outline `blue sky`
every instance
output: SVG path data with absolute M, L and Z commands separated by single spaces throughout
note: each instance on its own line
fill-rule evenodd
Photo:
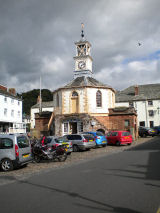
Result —
M 145 55 L 141 57 L 131 58 L 127 58 L 122 61 L 122 65 L 123 63 L 124 65 L 134 61 L 155 61 L 160 60 L 160 50 L 156 51 L 152 53 L 150 53 L 150 54 L 145 56 Z

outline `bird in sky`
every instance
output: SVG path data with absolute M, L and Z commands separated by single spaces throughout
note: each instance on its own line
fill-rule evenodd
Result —
M 137 44 L 140 46 L 143 44 L 139 43 Z

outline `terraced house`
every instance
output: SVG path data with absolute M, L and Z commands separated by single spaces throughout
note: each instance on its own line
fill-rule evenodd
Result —
M 116 93 L 116 106 L 119 107 L 130 107 L 128 106 L 134 107 L 137 112 L 138 118 L 138 125 L 141 126 L 150 127 L 159 126 L 160 124 L 160 84 L 147 84 L 145 85 L 141 85 L 131 86 L 127 88 L 122 91 Z
M 7 132 L 12 133 L 19 132 L 23 133 L 26 132 L 26 126 L 22 121 L 22 99 L 18 97 L 17 98 L 16 92 L 14 88 L 6 89 L 8 88 L 0 84 L 0 132 L 3 133 Z
M 128 130 L 132 130 L 133 134 L 136 135 L 136 113 L 134 108 L 127 107 L 118 109 L 115 109 L 115 90 L 110 86 L 106 84 L 100 82 L 93 77 L 92 64 L 93 60 L 91 56 L 91 46 L 90 42 L 84 39 L 84 34 L 82 29 L 81 40 L 75 43 L 76 49 L 76 56 L 74 57 L 75 65 L 73 79 L 69 83 L 62 87 L 57 89 L 53 93 L 53 101 L 54 109 L 51 115 L 47 117 L 46 112 L 37 113 L 35 117 L 35 128 L 42 132 L 48 131 L 49 134 L 62 135 L 70 133 L 78 133 L 91 130 L 95 131 L 97 130 L 105 132 L 111 129 Z

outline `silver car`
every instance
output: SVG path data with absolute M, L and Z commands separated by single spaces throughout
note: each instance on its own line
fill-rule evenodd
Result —
M 89 134 L 71 134 L 69 135 L 65 135 L 61 138 L 67 139 L 67 140 L 72 142 L 73 150 L 75 152 L 82 150 L 88 150 L 95 147 L 96 145 L 95 140 L 93 135 Z
M 67 140 L 67 139 L 62 138 L 64 137 L 49 136 L 47 137 L 49 146 L 56 145 L 56 146 L 63 145 L 67 148 L 65 148 L 67 154 L 70 155 L 73 150 L 72 149 L 72 142 Z
M 25 134 L 0 134 L 0 166 L 3 171 L 9 171 L 14 169 L 15 168 L 28 163 L 33 160 L 32 159 L 31 148 L 30 142 L 28 138 Z

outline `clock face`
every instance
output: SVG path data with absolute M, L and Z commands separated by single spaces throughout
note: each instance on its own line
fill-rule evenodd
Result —
M 86 63 L 84 61 L 80 61 L 78 64 L 78 68 L 81 69 L 85 68 Z

